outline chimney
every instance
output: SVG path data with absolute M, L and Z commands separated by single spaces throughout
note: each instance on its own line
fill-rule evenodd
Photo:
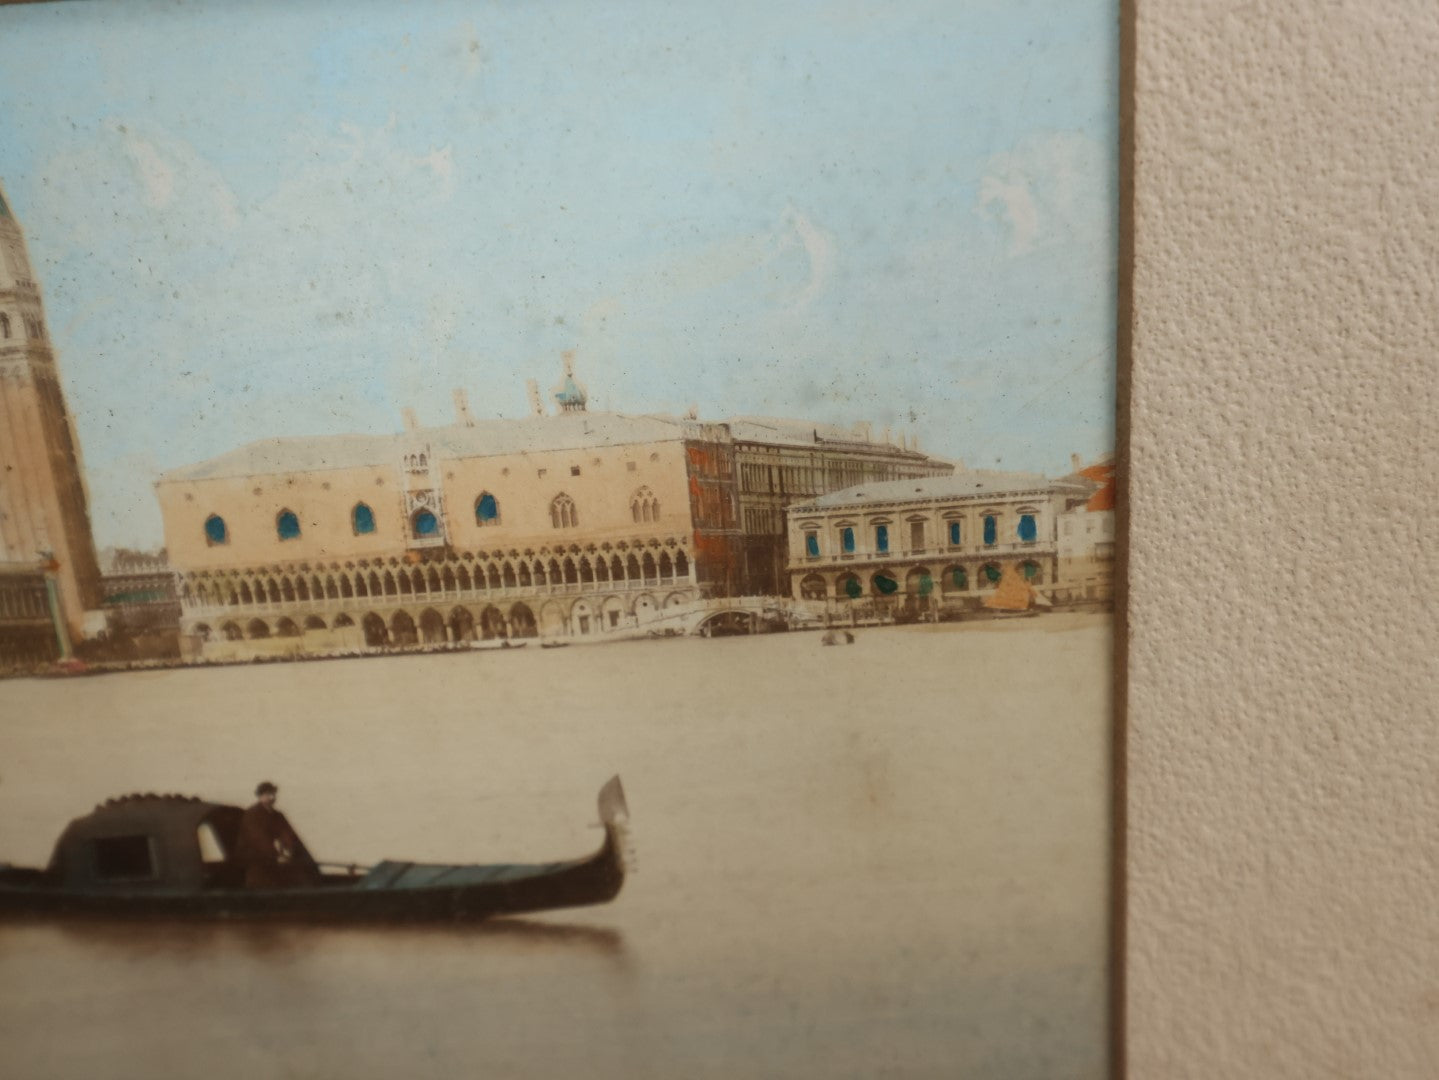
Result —
M 456 422 L 464 427 L 475 427 L 475 420 L 469 409 L 466 391 L 462 388 L 456 388 L 452 391 L 455 410 Z
M 404 431 L 412 433 L 418 430 L 419 425 L 416 413 L 413 407 L 406 406 L 401 409 Z
M 1072 471 L 1077 472 L 1081 471 L 1083 467 L 1083 461 L 1080 455 L 1076 453 L 1071 455 L 1071 465 Z

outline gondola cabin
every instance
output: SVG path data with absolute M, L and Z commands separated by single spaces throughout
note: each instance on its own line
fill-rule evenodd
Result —
M 211 888 L 232 888 L 240 886 L 244 871 L 226 857 L 234 850 L 243 812 L 237 807 L 207 802 L 193 796 L 144 794 L 108 800 L 86 816 L 72 821 L 58 840 L 45 877 L 62 888 L 85 891 L 173 890 L 187 892 Z

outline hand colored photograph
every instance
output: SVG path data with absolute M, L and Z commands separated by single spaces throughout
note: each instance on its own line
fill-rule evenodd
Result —
M 1110 0 L 674 5 L 654 2 L 78 1 L 0 6 L 0 1074 L 9 1077 L 889 1077 L 1099 1078 L 1109 1075 L 1114 628 L 1119 9 Z

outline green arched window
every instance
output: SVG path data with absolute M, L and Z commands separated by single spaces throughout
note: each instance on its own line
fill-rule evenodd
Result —
M 376 527 L 372 509 L 366 504 L 362 502 L 356 504 L 352 512 L 352 523 L 354 534 L 359 535 L 373 533 Z
M 488 492 L 483 492 L 477 501 L 475 510 L 477 524 L 483 526 L 499 524 L 500 515 L 497 501 L 494 495 Z

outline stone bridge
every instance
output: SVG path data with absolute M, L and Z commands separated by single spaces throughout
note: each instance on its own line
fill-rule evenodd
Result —
M 699 600 L 667 607 L 640 624 L 640 629 L 651 634 L 696 635 L 708 636 L 713 633 L 755 633 L 824 625 L 825 603 L 773 597 L 732 597 Z

